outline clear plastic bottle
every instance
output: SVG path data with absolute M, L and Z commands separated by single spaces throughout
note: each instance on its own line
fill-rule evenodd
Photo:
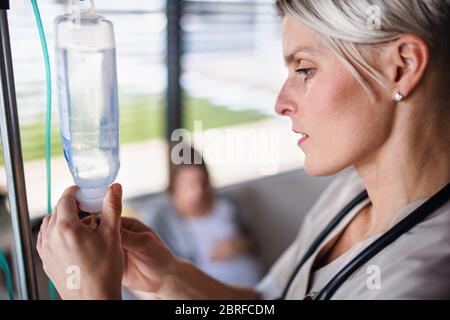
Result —
M 55 18 L 57 59 L 59 112 L 61 132 L 64 154 L 75 183 L 80 187 L 77 197 L 81 210 L 91 213 L 100 213 L 102 206 L 103 200 L 109 185 L 116 179 L 120 165 L 119 154 L 119 119 L 115 44 L 113 27 L 112 23 L 103 17 L 96 14 L 93 0 L 88 1 L 70 0 L 69 13 Z M 83 4 L 89 5 L 88 10 L 83 11 Z

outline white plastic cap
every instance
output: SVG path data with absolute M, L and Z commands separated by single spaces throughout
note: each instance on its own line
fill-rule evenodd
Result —
M 84 189 L 80 188 L 76 196 L 78 201 L 80 205 L 80 210 L 90 213 L 100 213 L 102 209 L 103 201 L 107 191 L 107 188 L 89 189 Z

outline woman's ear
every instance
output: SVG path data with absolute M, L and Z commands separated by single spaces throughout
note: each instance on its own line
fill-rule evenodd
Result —
M 393 42 L 391 48 L 392 68 L 390 68 L 388 75 L 394 89 L 393 94 L 400 92 L 405 97 L 410 96 L 422 78 L 429 63 L 430 57 L 429 48 L 426 42 L 418 36 L 412 35 L 405 35 Z

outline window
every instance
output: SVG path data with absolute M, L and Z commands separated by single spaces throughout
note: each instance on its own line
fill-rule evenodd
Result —
M 165 43 L 166 20 L 164 1 L 144 1 L 96 0 L 97 12 L 112 21 L 114 25 L 116 38 L 121 130 L 121 167 L 118 179 L 124 186 L 124 197 L 131 197 L 146 193 L 163 190 L 166 183 L 166 144 L 164 138 L 164 92 L 166 88 Z M 8 12 L 17 98 L 26 180 L 29 209 L 31 218 L 43 215 L 46 211 L 45 132 L 45 74 L 43 58 L 36 26 L 29 0 L 16 0 L 11 3 L 11 8 Z M 52 66 L 53 87 L 52 168 L 52 197 L 54 205 L 66 187 L 73 184 L 71 176 L 63 156 L 59 133 L 56 87 L 53 19 L 66 11 L 66 1 L 55 0 L 51 1 L 38 1 L 47 39 Z M 0 173 L 0 186 L 6 185 L 5 175 Z
M 182 84 L 185 94 L 184 126 L 193 132 L 204 132 L 191 139 L 198 148 L 204 150 L 204 156 L 210 167 L 216 186 L 222 186 L 301 167 L 303 159 L 290 129 L 290 122 L 275 115 L 274 108 L 277 95 L 285 76 L 285 68 L 283 64 L 281 41 L 281 20 L 276 13 L 271 0 L 248 1 L 204 1 L 184 1 L 183 12 L 181 23 L 184 39 L 184 46 Z

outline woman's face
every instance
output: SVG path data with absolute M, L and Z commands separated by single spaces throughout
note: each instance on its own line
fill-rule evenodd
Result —
M 174 187 L 173 191 L 175 199 L 179 204 L 185 208 L 189 209 L 196 208 L 200 205 L 205 201 L 207 190 L 207 183 L 205 175 L 202 169 L 194 165 L 184 166 L 184 167 L 180 169 L 175 178 L 174 183 Z
M 349 70 L 326 45 L 315 31 L 309 28 L 288 14 L 283 20 L 283 48 L 288 72 L 288 76 L 279 94 L 276 105 L 277 114 L 288 116 L 292 121 L 292 128 L 295 132 L 307 134 L 307 139 L 299 139 L 299 147 L 305 152 L 305 169 L 308 174 L 315 176 L 331 175 L 350 165 L 365 161 L 375 156 L 389 136 L 392 124 L 394 106 L 390 95 L 385 94 L 389 88 L 382 90 L 378 87 L 365 76 L 366 81 L 372 86 L 376 94 L 376 102 L 371 102 L 370 97 Z M 376 66 L 381 64 L 384 58 L 381 52 Z

